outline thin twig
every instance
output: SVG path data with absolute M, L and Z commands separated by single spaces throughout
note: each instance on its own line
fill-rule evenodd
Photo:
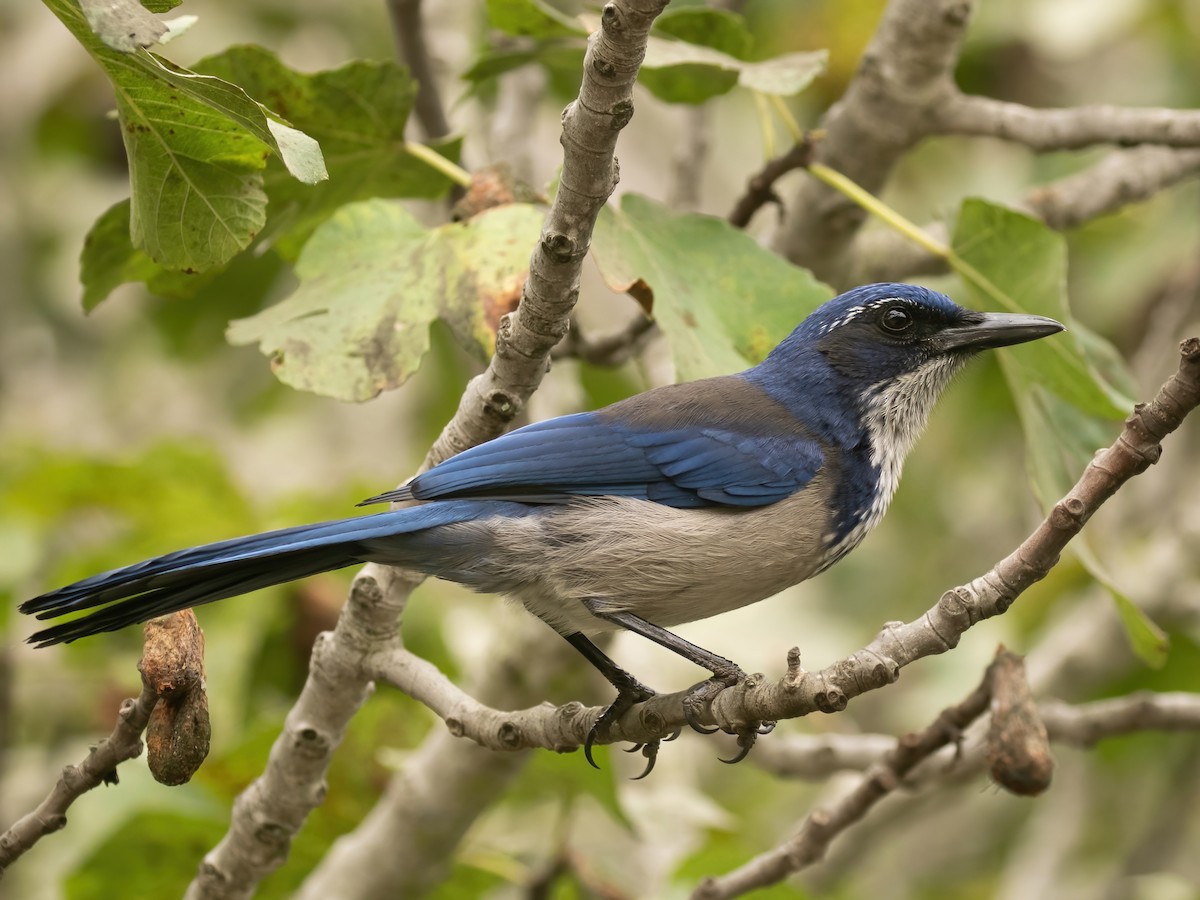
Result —
M 418 121 L 427 139 L 434 140 L 447 136 L 451 131 L 438 90 L 426 43 L 421 12 L 421 0 L 387 0 L 387 6 L 399 55 L 416 81 L 418 86 L 414 109 Z
M 572 322 L 571 329 L 561 343 L 555 347 L 552 355 L 553 359 L 574 358 L 599 366 L 620 366 L 639 353 L 650 335 L 656 332 L 656 321 L 646 316 L 639 316 L 617 333 L 592 340 L 584 335 L 576 323 Z
M 1149 731 L 1200 732 L 1200 695 L 1183 692 L 1141 692 L 1122 697 L 1074 705 L 1055 700 L 1045 701 L 1038 705 L 1038 713 L 1053 744 L 1089 748 L 1104 739 Z M 860 847 L 875 834 L 885 833 L 889 822 L 894 823 L 913 804 L 934 790 L 975 783 L 988 767 L 988 744 L 977 740 L 964 748 L 943 748 L 909 771 L 902 781 L 904 803 L 889 808 L 884 818 L 844 836 L 844 841 L 855 840 Z M 787 777 L 799 771 L 801 777 L 819 777 L 819 762 L 808 757 L 810 748 L 797 738 L 790 738 L 785 742 L 773 741 L 770 754 L 759 756 L 758 763 L 774 774 Z M 881 749 L 888 736 L 869 735 L 844 735 L 843 769 L 876 771 L 885 763 L 887 750 Z M 704 897 L 732 897 L 752 886 L 752 863 L 716 881 L 717 891 Z M 844 858 L 855 849 L 843 846 L 837 854 Z M 779 853 L 779 849 L 769 852 L 769 858 Z M 825 777 L 838 770 L 827 769 Z M 782 875 L 795 874 L 790 869 Z
M 49 794 L 35 809 L 18 820 L 0 836 L 0 873 L 43 837 L 64 827 L 67 821 L 66 814 L 70 806 L 86 792 L 102 784 L 116 784 L 118 779 L 116 769 L 119 764 L 139 756 L 143 748 L 141 737 L 159 697 L 145 681 L 139 698 L 125 700 L 121 705 L 113 732 L 93 748 L 80 764 L 67 766 Z
M 1159 692 L 1143 691 L 1115 698 L 1073 705 L 1053 698 L 1038 703 L 1038 713 L 1053 743 L 1089 749 L 1103 739 L 1145 731 L 1187 732 L 1200 730 L 1200 694 L 1183 692 Z M 865 770 L 878 764 L 895 743 L 895 738 L 885 733 L 778 735 L 756 748 L 751 758 L 757 766 L 779 777 L 815 781 L 824 780 L 840 772 Z M 983 760 L 981 755 L 977 761 L 982 768 Z
M 804 141 L 795 143 L 787 152 L 768 161 L 749 181 L 745 191 L 726 218 L 728 222 L 738 228 L 746 228 L 757 210 L 768 203 L 775 203 L 782 206 L 782 201 L 775 191 L 775 183 L 784 175 L 794 170 L 807 167 L 812 160 L 814 144 L 811 133 L 807 133 Z
M 1016 658 L 1002 653 L 990 667 L 980 686 L 956 706 L 942 712 L 934 723 L 920 733 L 901 738 L 869 768 L 856 788 L 832 806 L 808 815 L 796 836 L 723 876 L 704 880 L 693 895 L 696 900 L 725 900 L 777 882 L 820 860 L 835 837 L 859 820 L 881 800 L 902 785 L 917 766 L 930 760 L 948 744 L 957 744 L 956 737 L 991 703 L 994 731 L 997 695 L 1004 692 L 1002 668 Z M 1088 748 L 1104 738 L 1144 731 L 1200 731 L 1200 697 L 1192 693 L 1143 693 L 1075 706 L 1058 702 L 1042 703 L 1037 710 L 1052 741 Z M 986 747 L 978 745 L 965 755 L 956 745 L 953 766 L 924 767 L 938 783 L 958 783 L 977 774 L 997 753 L 991 736 Z M 876 739 L 875 735 L 855 737 Z

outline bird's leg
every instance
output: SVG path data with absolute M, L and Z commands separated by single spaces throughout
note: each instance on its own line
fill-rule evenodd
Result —
M 606 738 L 610 726 L 633 706 L 654 696 L 656 692 L 622 669 L 591 641 L 581 633 L 565 635 L 566 640 L 582 654 L 617 690 L 617 697 L 601 714 L 590 730 L 584 744 L 585 757 L 593 767 L 599 768 L 592 757 L 591 748 L 597 738 Z M 656 740 L 645 744 L 636 744 L 629 752 L 641 751 L 647 762 L 646 768 L 635 780 L 646 777 L 654 767 L 660 742 Z
M 605 610 L 601 601 L 583 600 L 584 604 L 592 614 L 646 638 L 676 653 L 691 662 L 712 672 L 712 677 L 692 687 L 683 701 L 684 716 L 690 726 L 698 732 L 709 734 L 719 730 L 700 725 L 699 716 L 720 692 L 746 678 L 743 670 L 733 662 L 694 644 L 632 613 Z M 735 757 L 723 761 L 735 764 L 745 758 L 760 733 L 768 733 L 775 724 L 754 722 L 736 731 L 740 751 Z

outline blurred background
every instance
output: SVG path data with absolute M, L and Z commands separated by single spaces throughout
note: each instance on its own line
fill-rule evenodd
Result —
M 0 6 L 0 612 L 0 824 L 6 825 L 43 797 L 61 768 L 110 731 L 120 699 L 137 693 L 138 629 L 39 652 L 22 643 L 33 624 L 14 614 L 18 601 L 64 582 L 190 544 L 348 514 L 354 502 L 408 478 L 456 406 L 464 384 L 479 368 L 435 325 L 432 351 L 410 383 L 363 405 L 341 403 L 280 385 L 257 349 L 226 344 L 225 326 L 284 296 L 296 283 L 289 268 L 269 253 L 237 261 L 235 274 L 247 287 L 167 301 L 127 284 L 85 316 L 77 263 L 87 229 L 130 189 L 110 82 L 56 18 L 38 3 Z M 1145 734 L 1111 741 L 1090 753 L 1060 749 L 1056 785 L 1039 801 L 1016 799 L 977 780 L 885 805 L 799 882 L 761 896 L 1182 898 L 1200 896 L 1200 737 Z M 814 803 L 843 789 L 843 776 L 814 785 L 715 761 L 728 747 L 689 734 L 665 748 L 653 778 L 630 784 L 640 759 L 612 753 L 597 774 L 577 755 L 538 754 L 516 784 L 470 833 L 439 896 L 532 897 L 519 886 L 564 855 L 573 870 L 546 896 L 669 897 L 778 843 Z M 779 675 L 791 645 L 814 670 L 864 646 L 887 620 L 910 619 L 1008 552 L 1041 516 L 1027 486 L 1019 421 L 999 370 L 991 359 L 974 365 L 947 394 L 912 459 L 890 515 L 862 549 L 816 582 L 679 632 L 752 670 Z M 1161 465 L 1123 490 L 1088 527 L 1087 542 L 1124 591 L 1171 636 L 1167 665 L 1149 670 L 1128 650 L 1110 597 L 1070 558 L 1004 616 L 970 631 L 957 651 L 906 668 L 898 685 L 857 699 L 845 714 L 783 723 L 776 734 L 918 730 L 975 684 L 999 642 L 1027 655 L 1038 695 L 1080 701 L 1147 688 L 1200 691 L 1200 435 L 1195 423 L 1168 441 Z M 3 897 L 177 896 L 226 826 L 230 801 L 257 773 L 305 674 L 313 637 L 334 624 L 352 569 L 203 609 L 214 753 L 189 786 L 171 790 L 152 783 L 141 761 L 121 767 L 121 785 L 86 795 L 72 810 L 67 831 L 47 838 L 0 882 Z M 979 4 L 957 74 L 963 90 L 1032 105 L 1200 106 L 1200 3 L 1195 0 L 1026 0 Z M 1200 186 L 1194 180 L 1067 234 L 1072 312 L 1122 350 L 1147 398 L 1175 367 L 1177 341 L 1200 327 Z M 559 115 L 576 84 L 529 66 L 474 92 L 461 76 L 496 40 L 482 3 L 443 0 L 425 9 L 428 43 L 466 168 L 503 160 L 542 190 L 560 165 Z M 638 88 L 634 120 L 620 138 L 620 188 L 723 217 L 765 158 L 753 100 L 738 90 L 708 102 L 699 126 L 709 143 L 695 197 L 680 200 L 677 154 L 698 129 L 694 108 L 666 104 Z M 383 2 L 189 0 L 181 9 L 200 22 L 164 52 L 182 66 L 234 44 L 259 43 L 302 72 L 396 54 Z M 288 896 L 338 836 L 361 820 L 398 764 L 439 721 L 396 691 L 379 690 L 356 720 L 331 772 L 329 797 L 298 838 L 287 865 L 264 884 L 261 897 Z M 1105 151 L 1038 155 L 998 141 L 952 138 L 924 142 L 898 168 L 883 198 L 917 223 L 944 220 L 967 194 L 1015 204 L 1033 187 L 1093 164 Z M 829 69 L 790 107 L 809 127 L 842 94 L 885 5 L 879 0 L 749 0 L 741 7 L 760 55 L 828 48 Z M 406 644 L 458 679 L 519 630 L 543 627 L 500 602 L 440 583 L 423 585 L 404 621 Z M 531 419 L 589 408 L 673 379 L 666 348 L 654 340 L 637 359 L 613 370 L 566 360 L 556 365 L 530 406 Z M 633 637 L 618 638 L 611 654 L 649 684 L 676 691 L 698 678 L 688 664 Z M 630 298 L 609 293 L 589 263 L 577 316 L 588 335 L 616 332 L 640 313 Z M 548 687 L 546 700 L 607 703 L 605 683 Z M 768 242 L 778 215 L 768 207 L 753 222 L 753 234 Z M 444 220 L 444 205 L 409 204 L 425 222 Z M 927 282 L 962 296 L 956 280 Z

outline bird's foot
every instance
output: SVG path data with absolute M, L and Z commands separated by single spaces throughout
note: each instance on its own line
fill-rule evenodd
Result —
M 607 741 L 611 727 L 616 722 L 630 709 L 635 705 L 656 696 L 656 692 L 632 678 L 618 685 L 618 694 L 614 701 L 603 711 L 589 731 L 584 744 L 584 756 L 594 768 L 600 768 L 592 756 L 592 747 L 597 740 Z M 626 752 L 641 752 L 647 761 L 645 768 L 634 780 L 639 780 L 647 776 L 654 767 L 661 740 L 654 740 L 649 742 L 636 744 L 629 748 Z M 677 731 L 665 739 L 673 740 L 681 733 Z
M 745 679 L 745 673 L 732 663 L 729 668 L 715 673 L 713 677 L 694 686 L 689 690 L 682 703 L 685 720 L 692 729 L 703 734 L 712 734 L 722 729 L 716 726 L 705 726 L 700 721 L 700 716 L 705 713 L 717 695 Z M 740 751 L 730 759 L 720 758 L 721 763 L 735 764 L 745 759 L 754 745 L 759 735 L 769 734 L 776 726 L 776 722 L 760 722 L 756 721 L 726 732 L 737 735 Z
M 695 685 L 689 689 L 682 703 L 684 718 L 688 725 L 694 730 L 702 734 L 711 734 L 717 732 L 720 728 L 702 725 L 699 720 L 700 716 L 707 711 L 713 700 L 724 690 L 737 684 L 746 677 L 740 667 L 731 663 L 728 668 L 715 672 L 712 677 Z

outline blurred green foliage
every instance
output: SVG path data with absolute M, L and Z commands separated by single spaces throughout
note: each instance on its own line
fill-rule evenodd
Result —
M 134 68 L 84 35 L 78 60 L 50 46 L 46 75 L 4 104 L 18 127 L 5 130 L 0 166 L 15 195 L 0 250 L 9 278 L 0 321 L 0 695 L 0 819 L 16 816 L 111 724 L 120 697 L 136 690 L 136 629 L 37 654 L 18 645 L 31 625 L 11 613 L 19 600 L 57 584 L 193 543 L 347 514 L 354 501 L 410 473 L 490 348 L 496 295 L 510 296 L 538 232 L 539 212 L 518 206 L 447 226 L 443 208 L 396 201 L 446 197 L 451 180 L 403 151 L 416 85 L 394 62 L 384 6 L 224 2 L 165 52 L 188 69 L 140 52 Z M 982 142 L 945 140 L 919 147 L 898 170 L 883 199 L 915 220 L 955 219 L 955 250 L 1020 307 L 1073 320 L 1069 357 L 1039 346 L 973 367 L 942 402 L 885 523 L 862 551 L 812 585 L 685 632 L 754 669 L 778 672 L 792 643 L 813 669 L 863 645 L 885 620 L 919 615 L 943 590 L 982 571 L 1020 539 L 1036 516 L 1020 449 L 1040 504 L 1050 504 L 1098 446 L 1110 442 L 1129 399 L 1154 387 L 1144 367 L 1133 382 L 1123 361 L 1155 318 L 1154 298 L 1200 243 L 1194 184 L 1061 236 L 1008 208 L 1031 187 L 1095 161 L 1095 152 L 1037 157 Z M 558 362 L 533 404 L 539 416 L 606 404 L 663 379 L 724 372 L 757 360 L 829 290 L 716 217 L 667 208 L 674 103 L 701 103 L 714 117 L 704 212 L 721 212 L 761 163 L 744 73 L 778 64 L 790 108 L 806 125 L 841 95 L 883 8 L 882 0 L 814 3 L 750 0 L 741 15 L 673 4 L 654 37 L 675 54 L 652 59 L 620 157 L 631 190 L 604 211 L 592 248 L 601 279 L 585 281 L 579 315 L 598 334 L 651 310 L 666 343 L 619 369 Z M 699 878 L 735 866 L 784 837 L 822 789 L 715 762 L 719 748 L 688 734 L 666 747 L 653 778 L 628 785 L 642 760 L 604 749 L 600 774 L 575 755 L 536 754 L 501 803 L 474 827 L 438 897 L 497 897 L 562 858 L 581 862 L 552 882 L 550 897 L 593 897 L 608 878 L 678 895 Z M 343 572 L 204 610 L 215 751 L 191 785 L 168 792 L 131 764 L 118 787 L 82 798 L 65 833 L 50 837 L 5 877 L 18 896 L 58 891 L 69 897 L 178 895 L 225 826 L 231 801 L 258 773 L 304 675 L 313 636 L 335 618 L 350 574 Z M 1086 102 L 1198 105 L 1197 19 L 1182 4 L 1133 3 L 1124 23 L 1094 16 L 1070 29 L 1051 28 L 1051 3 L 982 4 L 957 74 L 963 89 L 1040 106 Z M 1139 572 L 1165 508 L 1152 495 L 1089 527 L 1090 558 L 1066 560 L 1002 619 L 972 633 L 955 652 L 908 669 L 899 686 L 858 700 L 846 714 L 785 724 L 778 729 L 905 732 L 920 727 L 973 682 L 998 640 L 1034 652 L 1096 590 L 1088 566 L 1128 601 L 1147 602 Z M 910 898 L 994 896 L 1038 807 L 1012 804 L 973 783 L 906 828 L 859 850 L 854 866 L 834 856 L 819 888 L 776 887 L 761 896 L 890 896 L 902 882 Z M 431 39 L 451 73 L 450 110 L 478 132 L 432 144 L 446 159 L 484 162 L 504 74 L 527 65 L 547 73 L 540 121 L 549 130 L 578 85 L 584 35 L 576 6 L 493 0 L 448 23 L 430 14 Z M 328 798 L 296 840 L 288 864 L 263 885 L 261 896 L 290 896 L 338 836 L 354 828 L 375 802 L 396 760 L 440 723 L 410 699 L 382 689 L 355 719 L 330 773 Z M 1083 837 L 1061 864 L 1079 883 L 1094 884 L 1144 836 L 1124 810 L 1131 796 L 1162 799 L 1186 779 L 1195 740 L 1143 735 L 1105 745 L 1084 763 Z M 406 645 L 458 679 L 506 626 L 497 602 L 429 583 L 405 614 Z M 1200 688 L 1196 630 L 1170 623 L 1170 651 L 1126 605 L 1129 631 L 1161 669 L 1121 658 L 1070 685 L 1071 699 Z M 203 209 L 147 205 L 147 171 L 162 181 L 201 173 L 199 197 L 238 196 L 238 239 L 173 243 L 170 229 L 206 227 Z M 134 78 L 146 98 L 199 84 L 171 113 L 182 126 L 206 124 L 173 168 L 145 139 L 122 141 L 144 105 L 116 95 Z M 409 381 L 360 409 L 280 386 L 259 356 L 226 343 L 230 321 L 272 355 L 305 323 L 333 348 L 304 361 L 285 354 L 273 373 L 288 383 L 356 400 Z M 395 380 L 329 370 L 364 362 L 363 339 L 390 316 L 407 330 L 404 354 L 386 340 L 376 358 L 404 370 Z M 291 148 L 267 122 L 299 130 L 317 140 L 330 180 L 310 187 L 280 160 Z M 627 643 L 614 650 L 663 690 L 685 686 L 697 674 Z M 19 10 L 0 62 L 41 38 L 45 10 Z M 536 179 L 550 180 L 558 158 L 556 146 L 534 147 Z M 950 278 L 937 285 L 980 307 L 996 301 Z M 957 855 L 948 863 L 929 850 L 941 833 Z M 597 684 L 577 699 L 604 703 L 608 687 Z M 53 12 L 71 20 L 74 3 L 52 0 Z

